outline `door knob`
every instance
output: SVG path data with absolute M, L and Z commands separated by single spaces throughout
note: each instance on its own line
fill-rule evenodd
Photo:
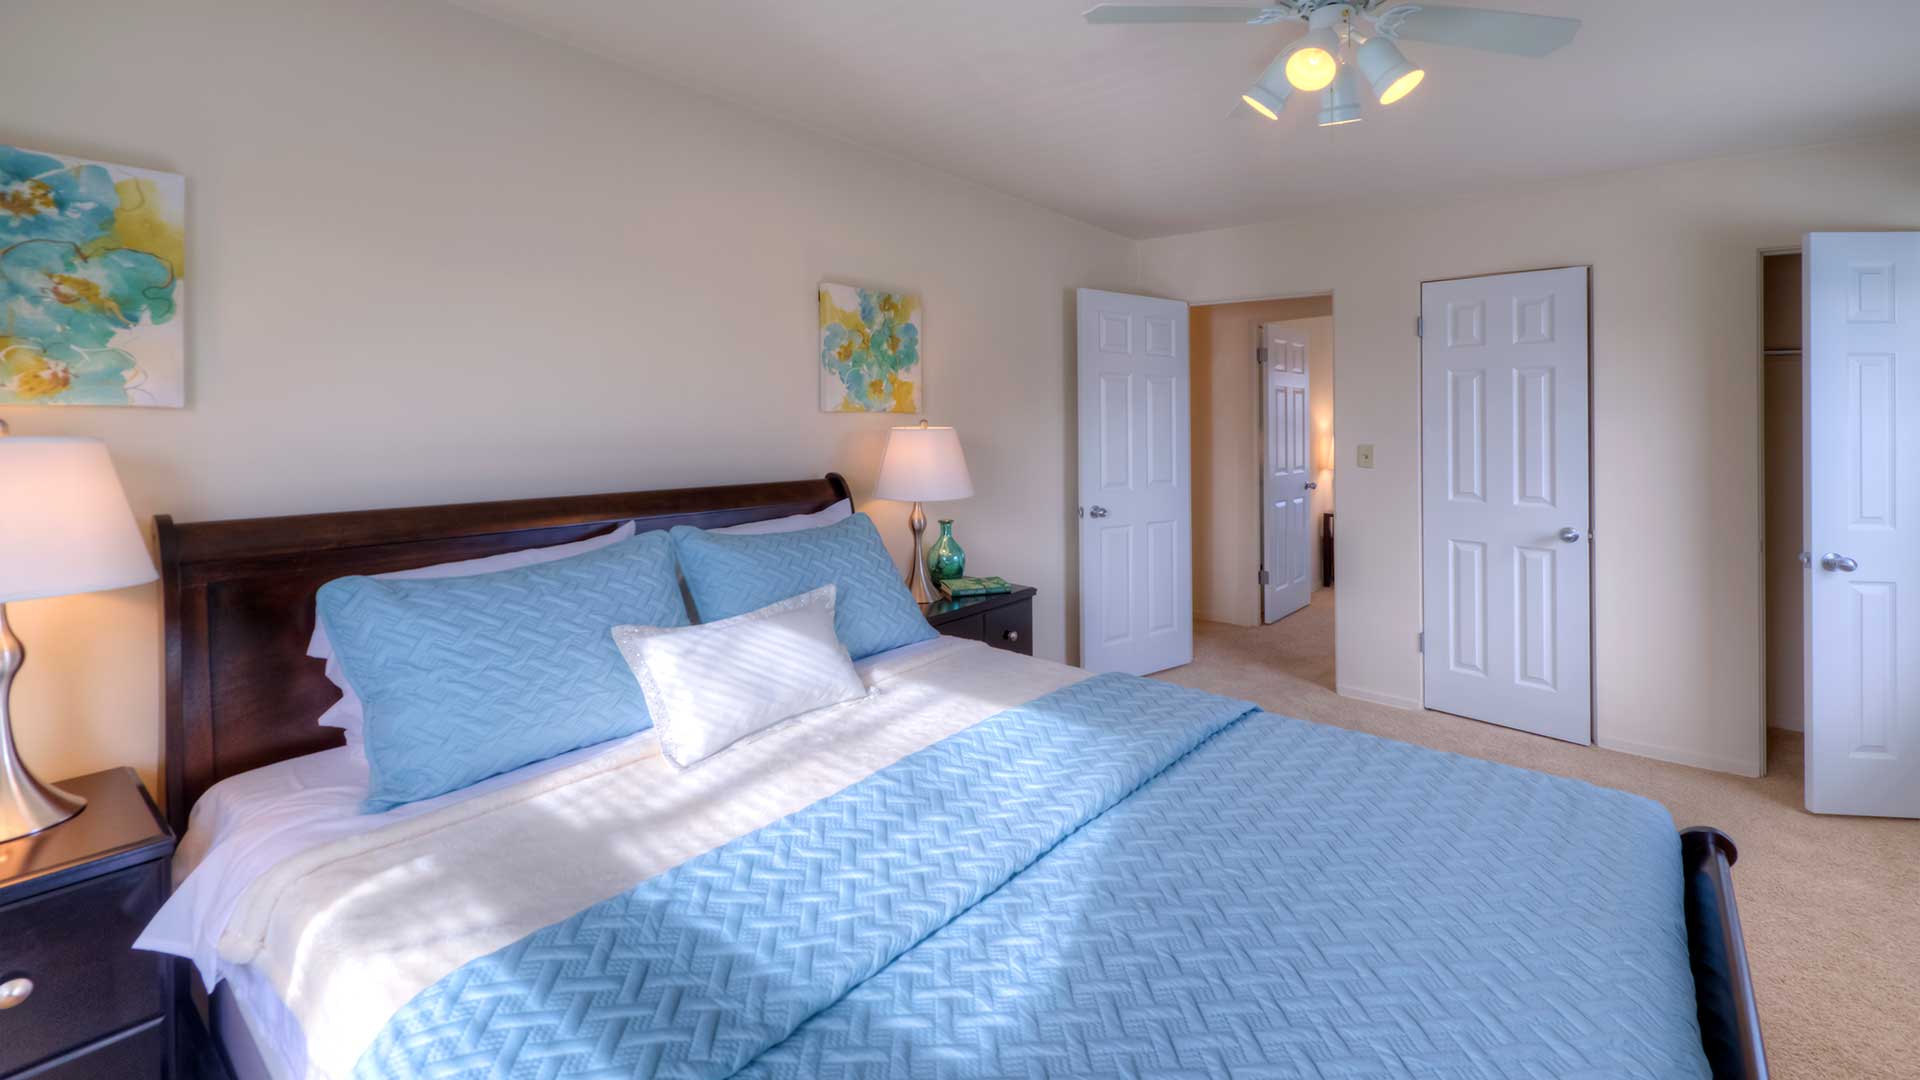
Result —
M 1853 558 L 1829 551 L 1821 556 L 1820 564 L 1824 570 L 1851 573 L 1858 569 L 1858 562 Z
M 1099 505 L 1095 505 L 1090 508 L 1089 516 L 1096 519 L 1108 517 L 1109 511 L 1105 508 Z
M 34 990 L 34 984 L 31 979 L 23 976 L 8 980 L 0 984 L 0 1010 L 6 1010 L 25 1003 Z
M 1304 484 L 1305 490 L 1317 490 L 1318 486 L 1318 483 L 1314 481 L 1309 481 Z
M 1570 544 L 1579 542 L 1582 538 L 1582 534 L 1579 530 L 1569 527 L 1563 527 L 1558 532 L 1558 537 L 1562 542 Z

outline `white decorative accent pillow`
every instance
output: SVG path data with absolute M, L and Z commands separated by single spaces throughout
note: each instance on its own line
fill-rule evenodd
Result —
M 744 738 L 797 715 L 864 696 L 868 692 L 834 630 L 835 586 L 830 584 L 744 614 L 708 623 L 683 627 L 616 626 L 611 634 L 639 683 L 667 760 L 684 769 Z

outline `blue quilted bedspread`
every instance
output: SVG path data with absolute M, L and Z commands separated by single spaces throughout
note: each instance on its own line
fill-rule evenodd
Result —
M 1705 1077 L 1685 942 L 1678 840 L 1665 810 L 1633 795 L 1258 712 L 1253 706 L 1154 681 L 1102 675 L 994 717 L 795 814 L 455 971 L 406 1005 L 358 1064 L 360 1077 L 846 1077 L 1433 1077 L 1438 1078 Z

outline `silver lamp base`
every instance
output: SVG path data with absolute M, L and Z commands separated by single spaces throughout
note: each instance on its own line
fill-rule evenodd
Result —
M 77 815 L 86 804 L 84 799 L 42 782 L 32 775 L 20 758 L 12 734 L 9 704 L 12 679 L 24 661 L 24 647 L 8 626 L 4 602 L 0 604 L 0 843 L 43 831 Z
M 928 522 L 921 503 L 916 501 L 913 505 L 909 520 L 913 536 L 913 547 L 910 559 L 911 564 L 905 579 L 914 600 L 920 604 L 929 604 L 937 598 L 932 587 L 928 573 L 924 544 L 924 533 Z

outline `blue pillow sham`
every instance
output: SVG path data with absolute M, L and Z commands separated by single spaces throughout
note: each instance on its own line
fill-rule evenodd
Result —
M 363 702 L 370 787 L 362 811 L 377 812 L 441 794 L 558 754 L 643 730 L 651 724 L 641 690 L 609 633 L 615 625 L 684 626 L 688 621 L 669 537 L 654 531 L 567 559 L 477 576 L 415 580 L 351 577 L 329 582 L 317 592 L 317 609 L 348 678 Z
M 839 523 L 817 528 L 762 535 L 718 534 L 682 525 L 670 531 L 699 620 L 708 622 L 743 614 L 829 584 L 836 586 L 835 633 L 854 660 L 938 636 L 910 594 L 868 515 L 857 513 Z

